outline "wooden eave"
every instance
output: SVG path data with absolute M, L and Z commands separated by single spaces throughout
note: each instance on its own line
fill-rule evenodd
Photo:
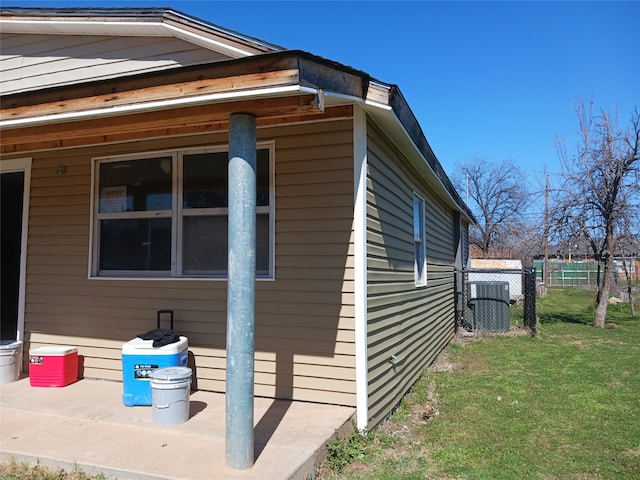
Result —
M 365 99 L 370 79 L 366 74 L 314 56 L 301 51 L 289 51 L 234 60 L 180 68 L 172 70 L 124 77 L 116 79 L 18 93 L 11 95 L 0 95 L 0 128 L 9 129 L 24 123 L 44 123 L 55 122 L 58 115 L 145 104 L 162 100 L 168 101 L 180 99 L 186 101 L 215 94 L 229 98 L 233 96 L 251 96 L 253 92 L 297 86 L 301 89 L 329 91 L 349 98 Z
M 168 73 L 154 73 L 67 87 L 61 87 L 0 97 L 0 112 L 1 152 L 5 154 L 83 145 L 95 142 L 126 138 L 130 140 L 154 132 L 159 135 L 200 130 L 204 128 L 225 128 L 230 114 L 234 112 L 251 113 L 257 117 L 259 125 L 274 124 L 279 122 L 351 115 L 352 110 L 344 106 L 334 107 L 325 112 L 324 88 L 329 87 L 342 96 L 362 98 L 369 80 L 357 72 L 344 67 L 340 70 L 332 62 L 325 62 L 303 52 L 286 52 L 178 69 Z

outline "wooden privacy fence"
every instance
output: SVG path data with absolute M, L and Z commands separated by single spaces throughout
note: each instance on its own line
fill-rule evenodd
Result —
M 583 287 L 596 286 L 600 280 L 599 275 L 601 275 L 603 270 L 603 265 L 601 264 L 599 274 L 597 262 L 585 262 L 581 261 L 575 262 L 568 262 L 561 260 L 550 260 L 548 263 L 547 282 L 547 287 Z M 614 284 L 620 281 L 625 282 L 627 273 L 631 279 L 636 281 L 640 278 L 638 270 L 636 267 L 639 262 L 633 259 L 626 259 L 626 269 L 622 259 L 615 259 L 614 264 L 613 279 Z M 542 281 L 543 276 L 544 264 L 543 260 L 535 260 L 533 264 L 536 269 L 538 281 Z

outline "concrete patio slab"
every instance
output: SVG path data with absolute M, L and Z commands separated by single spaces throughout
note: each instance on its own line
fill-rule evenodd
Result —
M 191 393 L 189 421 L 175 426 L 155 425 L 153 419 L 153 407 L 139 406 L 127 407 L 122 404 L 122 383 L 85 379 L 61 388 L 32 387 L 27 377 L 12 383 L 0 385 L 0 458 L 14 457 L 19 460 L 38 461 L 42 464 L 70 468 L 77 466 L 88 472 L 102 472 L 112 479 L 137 479 L 142 480 L 165 479 L 196 480 L 234 479 L 251 480 L 293 480 L 313 478 L 317 467 L 324 457 L 325 445 L 337 433 L 351 430 L 354 408 L 311 403 L 255 398 L 254 407 L 255 430 L 254 435 L 255 463 L 252 468 L 240 471 L 225 466 L 225 398 L 223 394 L 198 391 Z

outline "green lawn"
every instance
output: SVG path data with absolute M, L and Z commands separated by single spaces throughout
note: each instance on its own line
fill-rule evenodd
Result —
M 537 338 L 526 335 L 508 335 L 453 342 L 447 352 L 454 369 L 449 372 L 426 372 L 389 421 L 370 434 L 361 445 L 346 447 L 344 442 L 331 445 L 329 461 L 337 466 L 323 473 L 320 478 L 361 479 L 533 479 L 640 479 L 640 316 L 631 317 L 628 305 L 614 305 L 606 319 L 617 328 L 597 329 L 590 326 L 593 319 L 593 293 L 576 290 L 552 290 L 546 298 L 539 301 L 537 310 L 540 321 Z M 429 397 L 440 413 L 425 421 L 420 414 Z M 350 464 L 339 468 L 343 457 L 349 457 Z

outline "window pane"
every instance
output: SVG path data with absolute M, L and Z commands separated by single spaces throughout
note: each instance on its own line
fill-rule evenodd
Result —
M 269 225 L 269 214 L 259 214 L 256 218 L 256 276 L 261 277 L 269 276 L 270 272 L 269 265 L 270 256 L 269 254 L 270 250 Z
M 422 228 L 421 227 L 422 223 L 421 216 L 422 216 L 421 201 L 417 198 L 414 197 L 413 202 L 413 227 L 414 241 L 418 242 L 421 241 L 421 232 Z
M 257 176 L 256 181 L 257 185 L 256 198 L 256 206 L 269 206 L 269 187 L 270 183 L 269 166 L 269 150 L 265 149 L 259 149 L 257 152 Z
M 183 273 L 188 275 L 201 274 L 208 274 L 227 275 L 227 239 L 228 233 L 227 216 L 217 216 L 197 217 L 189 216 L 184 218 L 183 243 Z
M 416 280 L 419 284 L 422 280 L 424 275 L 424 250 L 421 244 L 416 243 L 414 248 L 416 276 Z
M 129 211 L 168 210 L 172 207 L 171 193 L 172 189 L 172 157 L 162 157 L 148 159 L 100 163 L 99 202 L 99 213 L 108 213 Z
M 183 273 L 187 275 L 200 275 L 205 274 L 226 275 L 228 266 L 228 216 L 215 216 L 199 217 L 189 216 L 184 218 L 183 249 Z M 256 276 L 268 276 L 270 272 L 269 265 L 269 253 L 270 249 L 269 234 L 269 214 L 261 214 L 256 216 Z
M 183 208 L 214 208 L 227 207 L 228 203 L 227 187 L 228 179 L 228 152 L 184 155 L 184 187 Z M 270 182 L 269 165 L 269 150 L 260 148 L 257 152 L 257 170 L 256 174 L 257 194 L 256 205 L 261 206 L 269 206 L 269 186 Z
M 421 286 L 426 284 L 426 268 L 425 227 L 425 212 L 424 201 L 414 195 L 413 204 L 413 225 L 414 247 L 414 259 L 415 279 L 416 285 Z
M 160 219 L 141 219 L 101 220 L 100 225 L 100 251 L 99 270 L 106 271 L 136 270 L 141 271 L 171 271 L 171 219 L 167 218 Z
M 193 154 L 184 156 L 183 169 L 184 181 L 183 208 L 213 208 L 226 207 L 228 203 L 227 191 L 228 165 L 228 153 L 223 151 L 218 153 Z

